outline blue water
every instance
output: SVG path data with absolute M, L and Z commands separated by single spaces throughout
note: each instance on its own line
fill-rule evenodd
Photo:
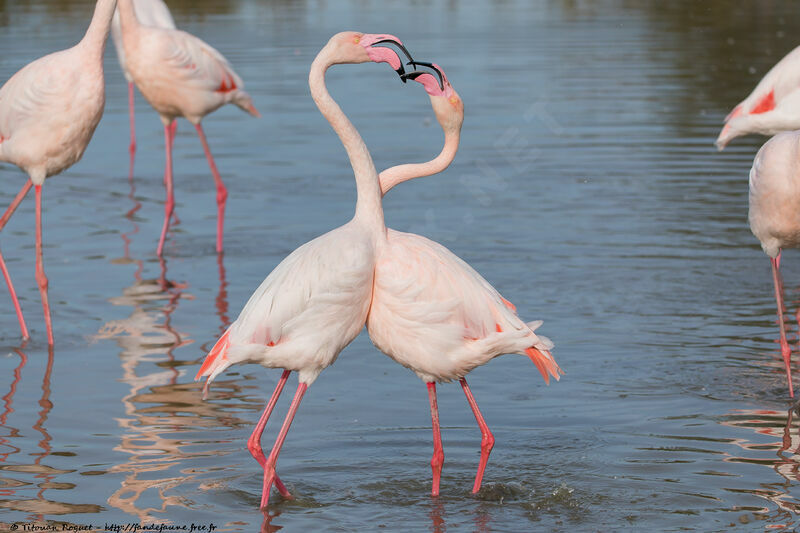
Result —
M 224 259 L 215 255 L 216 214 L 213 182 L 193 127 L 181 120 L 175 145 L 176 212 L 181 222 L 169 234 L 163 264 L 154 255 L 163 217 L 163 135 L 159 118 L 137 94 L 138 144 L 133 179 L 129 182 L 127 90 L 110 44 L 106 54 L 107 100 L 105 115 L 82 161 L 44 186 L 44 250 L 57 344 L 49 354 L 34 273 L 33 200 L 27 199 L 2 233 L 2 247 L 34 339 L 20 347 L 16 318 L 6 298 L 0 328 L 0 522 L 86 525 L 103 532 L 106 524 L 212 524 L 225 531 L 362 531 L 791 530 L 799 526 L 800 474 L 798 415 L 789 411 L 768 262 L 746 225 L 747 173 L 762 137 L 738 139 L 721 155 L 712 146 L 724 116 L 778 59 L 794 47 L 799 15 L 787 4 L 734 7 L 720 1 L 636 7 L 626 2 L 423 1 L 413 2 L 169 2 L 178 26 L 206 40 L 229 57 L 264 117 L 259 121 L 228 105 L 203 121 L 212 151 L 229 190 Z M 531 320 L 540 318 L 566 376 L 547 387 L 527 358 L 504 356 L 470 374 L 470 385 L 496 440 L 480 495 L 469 494 L 479 457 L 480 434 L 458 385 L 438 388 L 445 459 L 440 499 L 429 497 L 432 445 L 427 390 L 414 375 L 381 355 L 363 333 L 309 389 L 281 454 L 278 470 L 297 500 L 274 498 L 266 518 L 258 509 L 262 473 L 245 448 L 247 438 L 280 373 L 252 365 L 233 368 L 216 381 L 206 402 L 193 378 L 206 352 L 268 272 L 295 247 L 351 218 L 356 190 L 342 147 L 309 98 L 306 73 L 314 56 L 332 34 L 345 29 L 396 34 L 416 57 L 442 64 L 466 105 L 461 152 L 446 173 L 397 187 L 385 199 L 386 224 L 440 241 L 475 267 Z M 328 73 L 328 88 L 364 136 L 379 169 L 437 154 L 442 137 L 422 89 L 402 84 L 382 65 L 339 66 Z M 90 1 L 0 1 L 0 79 L 5 80 L 28 61 L 79 40 L 93 8 Z M 800 260 L 790 251 L 782 263 L 790 312 L 799 308 Z M 7 205 L 25 181 L 19 169 L 3 164 L 0 205 Z M 292 395 L 288 391 L 279 403 L 263 442 L 269 449 Z M 798 350 L 794 318 L 788 321 L 793 349 Z

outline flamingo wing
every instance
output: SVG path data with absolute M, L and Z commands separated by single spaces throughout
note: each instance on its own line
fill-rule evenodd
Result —
M 725 122 L 742 115 L 759 114 L 771 111 L 789 94 L 796 90 L 800 83 L 800 46 L 790 52 L 774 65 L 760 81 L 752 92 L 725 117 Z
M 527 353 L 547 376 L 548 370 L 557 377 L 558 368 L 547 351 L 553 346 L 549 340 L 533 333 L 540 323 L 525 324 L 516 314 L 514 306 L 500 295 L 484 278 L 465 262 L 443 246 L 418 235 L 389 230 L 388 236 L 390 245 L 381 255 L 377 265 L 374 294 L 368 325 L 371 335 L 381 349 L 402 364 L 416 370 L 424 366 L 439 379 L 454 379 L 453 369 L 462 372 L 479 363 L 476 352 L 463 349 L 474 341 L 488 342 L 497 353 Z M 449 357 L 461 357 L 463 353 L 470 361 L 445 361 Z M 525 350 L 530 347 L 536 347 L 535 358 Z M 544 358 L 547 362 L 540 367 L 539 358 Z
M 4 140 L 10 138 L 16 130 L 24 128 L 28 123 L 38 122 L 42 115 L 48 116 L 52 119 L 57 117 L 68 104 L 69 100 L 70 88 L 75 85 L 80 72 L 59 68 L 59 60 L 64 55 L 61 51 L 41 58 L 25 66 L 11 77 L 0 89 L 0 135 Z
M 247 360 L 256 360 L 267 366 L 296 369 L 304 365 L 290 359 L 298 357 L 325 357 L 318 354 L 333 354 L 334 358 L 361 330 L 366 319 L 372 287 L 372 248 L 350 236 L 345 228 L 338 228 L 299 247 L 287 257 L 272 271 L 251 296 L 237 319 L 210 352 L 197 377 L 207 375 L 214 376 L 231 364 Z M 333 360 L 327 363 L 320 362 L 321 369 Z
M 162 42 L 158 50 L 162 57 L 160 59 L 164 68 L 169 70 L 171 78 L 175 81 L 185 83 L 198 89 L 223 93 L 229 92 L 243 87 L 243 81 L 235 72 L 230 64 L 222 54 L 200 39 L 188 33 L 178 30 L 165 30 L 159 32 Z

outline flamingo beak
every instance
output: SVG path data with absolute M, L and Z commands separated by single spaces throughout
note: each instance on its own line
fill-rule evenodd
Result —
M 440 89 L 444 92 L 444 85 L 446 78 L 438 66 L 432 63 L 426 62 L 414 61 L 413 59 L 406 64 L 408 65 L 412 65 L 416 68 L 417 65 L 425 66 L 435 71 L 438 77 Z M 406 76 L 407 79 L 414 79 L 421 74 L 426 73 L 421 71 L 416 71 L 411 73 Z
M 407 50 L 402 43 L 395 39 L 391 38 L 385 38 L 370 44 L 369 46 L 375 46 L 381 44 L 391 44 L 395 46 L 402 51 L 405 56 L 409 59 L 409 64 L 413 64 L 414 61 L 410 54 Z M 395 70 L 400 77 L 405 84 L 406 80 L 403 76 L 406 74 L 401 60 L 398 62 L 399 66 Z

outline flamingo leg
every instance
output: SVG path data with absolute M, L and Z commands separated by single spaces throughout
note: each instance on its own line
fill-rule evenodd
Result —
M 437 497 L 439 493 L 440 478 L 444 460 L 444 456 L 441 437 L 436 391 L 436 386 L 434 382 L 427 383 L 431 411 L 434 451 L 431 461 L 431 465 L 433 478 L 431 495 Z
M 29 339 L 29 334 L 15 290 L 2 255 L 0 252 L 0 269 L 7 285 L 20 326 L 23 340 Z M 0 231 L 4 227 L 16 209 L 32 186 L 32 182 L 28 179 L 19 192 L 0 219 Z
M 489 429 L 480 411 L 466 380 L 463 377 L 460 381 L 461 385 L 481 431 L 481 455 L 478 469 L 472 492 L 477 493 L 480 489 L 485 469 L 488 462 L 489 456 L 494 444 L 495 440 L 493 435 Z
M 29 178 L 26 182 L 0 219 L 0 230 L 2 230 L 30 189 L 32 185 L 32 181 Z
M 130 141 L 129 150 L 131 158 L 131 169 L 133 166 L 133 159 L 136 149 L 135 120 L 135 91 L 133 82 L 129 82 L 128 85 L 129 115 L 130 121 Z
M 225 209 L 228 193 L 216 166 L 208 145 L 202 126 L 198 122 L 195 126 L 204 149 L 205 154 L 215 182 L 217 191 L 216 196 L 218 215 L 216 249 L 217 253 L 223 252 L 224 217 Z
M 786 339 L 786 334 L 784 322 L 784 314 L 785 310 L 784 306 L 779 267 L 780 261 L 780 252 L 777 258 L 771 258 L 772 272 L 775 296 L 777 304 L 777 310 L 780 335 L 781 352 L 784 362 L 789 387 L 790 397 L 794 397 L 793 391 L 793 387 L 790 364 L 791 350 Z
M 267 422 L 276 404 L 291 371 L 285 369 L 253 432 L 248 440 L 247 447 L 251 454 L 263 468 L 266 463 L 266 459 L 260 442 Z M 290 499 L 293 498 L 276 473 L 274 482 L 279 491 L 284 498 Z
M 48 299 L 48 280 L 44 272 L 42 256 L 42 234 L 41 211 L 41 185 L 35 185 L 36 209 L 36 278 L 40 290 L 49 345 L 54 344 L 49 302 Z
M 264 466 L 264 478 L 262 490 L 261 507 L 263 510 L 268 505 L 270 489 L 276 477 L 275 468 L 279 453 L 284 442 L 289 429 L 303 396 L 307 388 L 307 384 L 303 383 L 299 383 L 298 387 L 276 441 L 270 454 Z
M 174 129 L 172 126 L 174 122 L 164 126 L 166 151 L 166 163 L 164 180 L 166 191 L 165 216 L 161 234 L 157 250 L 157 254 L 160 258 L 162 255 L 164 243 L 169 225 L 169 222 L 174 210 L 174 197 L 172 167 L 172 151 L 174 136 Z

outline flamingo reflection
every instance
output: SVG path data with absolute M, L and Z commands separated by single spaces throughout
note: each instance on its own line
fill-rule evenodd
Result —
M 205 426 L 210 430 L 224 426 L 238 425 L 246 422 L 221 411 L 219 406 L 200 400 L 195 383 L 183 384 L 178 382 L 182 366 L 196 363 L 177 359 L 176 350 L 194 341 L 173 325 L 173 317 L 181 301 L 194 298 L 187 284 L 168 279 L 166 259 L 159 257 L 159 273 L 155 279 L 144 278 L 144 262 L 131 256 L 132 240 L 139 230 L 135 215 L 142 205 L 135 197 L 135 185 L 131 178 L 129 197 L 132 206 L 125 215 L 132 229 L 122 234 L 124 256 L 112 263 L 135 266 L 133 284 L 123 290 L 122 295 L 109 299 L 113 305 L 132 308 L 128 318 L 106 322 L 94 339 L 113 339 L 119 347 L 122 370 L 121 382 L 127 384 L 128 390 L 121 400 L 126 414 L 117 420 L 120 427 L 120 443 L 113 449 L 126 455 L 124 461 L 109 468 L 108 472 L 122 475 L 120 486 L 108 498 L 108 504 L 146 523 L 168 523 L 170 507 L 190 508 L 185 497 L 189 488 L 203 487 L 202 470 L 184 467 L 195 457 L 206 457 L 208 453 L 206 446 L 196 451 L 191 449 L 191 439 L 185 435 Z M 216 301 L 221 320 L 227 320 L 227 297 L 221 254 L 217 259 L 220 272 L 220 290 Z
M 42 395 L 38 402 L 40 408 L 37 419 L 31 427 L 42 435 L 37 445 L 42 451 L 22 454 L 18 458 L 29 456 L 35 457 L 32 463 L 9 460 L 12 455 L 23 452 L 24 444 L 17 446 L 11 443 L 16 439 L 24 438 L 18 429 L 7 425 L 8 416 L 16 411 L 13 409 L 14 396 L 21 381 L 22 370 L 28 361 L 28 357 L 21 347 L 12 350 L 20 357 L 20 363 L 13 372 L 13 377 L 9 392 L 2 397 L 4 404 L 3 412 L 0 416 L 0 427 L 10 431 L 7 436 L 0 438 L 0 444 L 10 450 L 0 454 L 0 471 L 33 476 L 34 483 L 21 479 L 0 477 L 0 495 L 12 498 L 0 500 L 0 507 L 30 512 L 27 519 L 33 521 L 43 521 L 47 515 L 81 512 L 97 512 L 100 506 L 65 503 L 46 499 L 45 493 L 48 489 L 63 488 L 65 484 L 54 482 L 58 475 L 71 473 L 45 464 L 45 460 L 52 454 L 51 437 L 45 426 L 53 406 L 50 396 L 54 357 L 53 345 L 50 345 L 41 387 Z M 26 491 L 33 485 L 38 491 L 34 497 L 27 497 Z
M 746 452 L 739 456 L 730 454 L 724 461 L 760 465 L 771 468 L 782 478 L 780 482 L 761 485 L 757 488 L 740 490 L 758 496 L 772 503 L 778 508 L 774 511 L 766 507 L 758 513 L 772 523 L 770 527 L 797 527 L 796 518 L 800 511 L 800 502 L 792 494 L 793 488 L 800 479 L 800 428 L 796 425 L 800 417 L 799 403 L 784 411 L 765 409 L 736 410 L 727 415 L 721 423 L 727 426 L 749 429 L 760 435 L 775 438 L 767 443 L 762 439 L 752 442 L 747 439 L 735 439 L 730 441 Z

